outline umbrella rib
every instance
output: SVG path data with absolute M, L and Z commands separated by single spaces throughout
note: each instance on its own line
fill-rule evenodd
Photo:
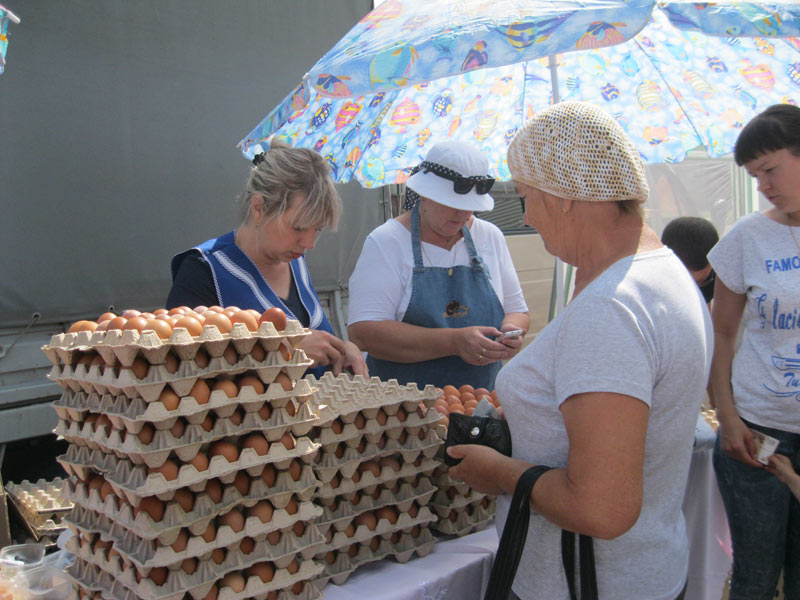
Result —
M 666 86 L 669 93 L 683 112 L 686 119 L 700 142 L 705 145 L 704 139 L 693 122 L 689 113 L 679 97 L 675 95 L 672 87 L 664 76 L 657 62 L 653 60 L 651 56 L 646 52 L 639 42 L 634 37 L 633 41 L 636 46 L 652 65 Z

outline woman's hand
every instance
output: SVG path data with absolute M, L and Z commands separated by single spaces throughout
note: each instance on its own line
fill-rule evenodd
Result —
M 469 486 L 481 493 L 496 495 L 513 492 L 516 482 L 529 465 L 521 461 L 504 456 L 492 448 L 479 445 L 463 444 L 449 447 L 447 451 L 451 457 L 463 459 L 458 465 L 449 467 L 449 475 L 455 479 L 466 482 Z
M 767 471 L 775 475 L 781 481 L 787 484 L 791 481 L 800 478 L 800 474 L 795 472 L 790 458 L 784 455 L 778 454 L 774 454 L 768 457 L 769 464 L 765 467 Z
M 750 466 L 762 469 L 763 465 L 755 459 L 757 451 L 752 431 L 748 428 L 739 416 L 735 412 L 732 414 L 726 414 L 720 421 L 721 448 L 726 454 L 739 461 Z
M 512 355 L 512 349 L 504 344 L 491 339 L 500 335 L 501 331 L 494 327 L 486 326 L 471 326 L 452 330 L 457 337 L 455 350 L 460 358 L 469 364 L 479 366 L 483 366 L 499 360 L 504 360 Z
M 344 342 L 346 351 L 341 360 L 341 363 L 337 362 L 332 365 L 333 374 L 337 375 L 344 370 L 348 369 L 355 375 L 362 375 L 369 378 L 368 368 L 361 351 L 353 342 L 347 341 Z
M 347 351 L 346 343 L 342 340 L 331 334 L 325 331 L 319 330 L 311 330 L 311 333 L 303 339 L 299 346 L 306 354 L 310 358 L 314 361 L 313 366 L 321 365 L 326 366 L 334 364 L 338 361 L 343 364 L 344 357 Z
M 524 333 L 518 336 L 506 338 L 499 342 L 499 343 L 507 347 L 508 356 L 502 360 L 506 360 L 516 355 L 522 348 Z M 513 324 L 510 323 L 501 325 L 501 332 L 505 332 L 515 330 L 520 328 Z

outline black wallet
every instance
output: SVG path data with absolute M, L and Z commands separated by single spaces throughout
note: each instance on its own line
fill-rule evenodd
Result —
M 449 456 L 445 450 L 451 446 L 465 444 L 477 444 L 490 447 L 507 456 L 511 456 L 511 434 L 506 420 L 492 417 L 482 417 L 468 416 L 458 413 L 450 413 L 448 429 L 445 445 L 444 463 L 449 466 L 457 465 L 461 460 Z

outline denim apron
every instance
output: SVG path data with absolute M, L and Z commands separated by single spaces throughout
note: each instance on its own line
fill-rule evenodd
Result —
M 461 328 L 471 326 L 493 326 L 499 329 L 506 314 L 491 284 L 488 269 L 477 254 L 469 229 L 465 224 L 461 231 L 471 259 L 469 266 L 437 267 L 423 267 L 419 223 L 419 204 L 412 209 L 411 222 L 411 238 L 414 261 L 411 296 L 402 322 L 429 328 Z M 496 375 L 502 365 L 499 361 L 482 366 L 470 365 L 458 356 L 450 356 L 414 363 L 398 363 L 368 356 L 367 363 L 371 375 L 386 380 L 394 378 L 401 384 L 415 382 L 421 387 L 427 384 L 443 387 L 448 384 L 456 386 L 467 384 L 493 390 Z

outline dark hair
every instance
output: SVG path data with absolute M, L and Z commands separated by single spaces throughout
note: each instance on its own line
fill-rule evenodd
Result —
M 661 238 L 662 243 L 671 249 L 689 270 L 696 271 L 703 269 L 708 265 L 707 254 L 718 241 L 719 237 L 714 225 L 708 220 L 698 217 L 685 216 L 674 219 L 664 228 Z
M 737 165 L 741 166 L 766 153 L 783 149 L 788 149 L 794 156 L 800 156 L 800 108 L 789 104 L 777 104 L 769 107 L 749 121 L 740 133 L 734 146 L 734 158 Z

